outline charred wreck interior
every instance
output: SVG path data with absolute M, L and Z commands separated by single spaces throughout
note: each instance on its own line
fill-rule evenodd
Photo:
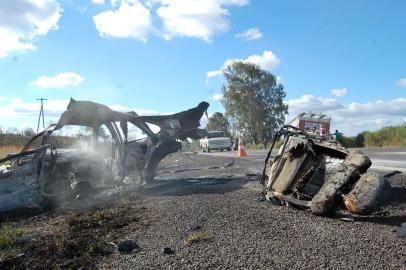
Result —
M 298 207 L 308 209 L 313 213 L 319 215 L 330 215 L 341 206 L 345 206 L 352 214 L 368 214 L 378 209 L 386 200 L 390 191 L 390 185 L 387 178 L 376 173 L 367 171 L 372 164 L 369 158 L 358 151 L 346 149 L 337 142 L 333 142 L 321 137 L 314 136 L 290 126 L 284 126 L 278 135 L 284 136 L 284 143 L 278 154 L 270 163 L 270 168 L 268 174 L 268 182 L 265 189 L 265 195 L 268 200 L 288 203 Z
M 104 105 L 88 101 L 78 101 L 71 99 L 66 111 L 62 115 L 57 123 L 36 134 L 25 146 L 20 153 L 12 154 L 0 160 L 0 212 L 6 212 L 18 209 L 40 209 L 48 198 L 67 190 L 74 190 L 77 196 L 93 187 L 128 181 L 149 182 L 153 180 L 160 161 L 167 155 L 181 149 L 181 141 L 188 138 L 199 139 L 205 136 L 207 132 L 203 129 L 199 129 L 201 118 L 209 106 L 208 102 L 201 102 L 197 107 L 171 115 L 159 116 L 140 116 L 133 112 L 121 112 L 115 111 Z M 76 142 L 68 148 L 58 146 L 53 135 L 66 126 L 86 127 L 92 132 L 89 140 Z M 142 139 L 131 140 L 128 136 L 135 127 L 147 136 Z

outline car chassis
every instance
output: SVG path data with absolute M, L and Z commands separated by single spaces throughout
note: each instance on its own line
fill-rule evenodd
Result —
M 201 118 L 209 106 L 208 102 L 201 102 L 197 107 L 171 115 L 157 116 L 140 116 L 133 112 L 121 112 L 115 111 L 104 105 L 88 101 L 78 101 L 71 99 L 67 108 L 56 124 L 52 125 L 35 135 L 23 148 L 19 154 L 9 154 L 6 158 L 0 159 L 0 204 L 0 212 L 6 212 L 23 209 L 42 209 L 47 203 L 49 198 L 58 196 L 67 189 L 81 189 L 85 191 L 95 185 L 104 184 L 109 181 L 123 181 L 127 178 L 135 177 L 143 182 L 149 182 L 153 181 L 159 163 L 166 156 L 181 149 L 181 141 L 188 138 L 197 139 L 204 137 L 207 133 L 204 129 L 199 129 Z M 65 126 L 71 125 L 92 128 L 92 142 L 96 142 L 99 135 L 99 128 L 103 125 L 107 128 L 112 138 L 111 153 L 108 158 L 99 153 L 97 144 L 79 149 L 59 149 L 53 144 L 51 135 Z M 128 141 L 128 126 L 130 122 L 148 136 L 143 140 Z M 150 124 L 158 126 L 160 130 L 156 134 L 150 129 Z M 40 146 L 36 146 L 33 142 L 41 139 Z
M 335 141 L 330 141 L 325 138 L 311 135 L 293 126 L 285 126 L 276 134 L 274 144 L 277 138 L 284 137 L 283 144 L 278 153 L 268 164 L 271 152 L 269 151 L 262 178 L 263 184 L 265 184 L 266 175 L 266 165 L 271 165 L 268 174 L 268 180 L 264 192 L 266 199 L 270 201 L 289 204 L 304 209 L 308 209 L 313 213 L 319 215 L 329 215 L 334 213 L 337 208 L 344 206 L 353 214 L 360 215 L 374 213 L 386 200 L 391 188 L 387 177 L 390 175 L 382 176 L 374 172 L 367 171 L 373 162 L 359 151 L 345 148 Z

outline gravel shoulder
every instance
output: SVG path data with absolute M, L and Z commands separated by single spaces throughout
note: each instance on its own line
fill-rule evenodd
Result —
M 247 177 L 246 174 L 260 173 L 263 163 L 246 159 L 235 159 L 233 164 L 229 165 L 233 159 L 224 157 L 186 154 L 178 153 L 166 159 L 162 164 L 158 183 L 153 186 L 145 187 L 140 193 L 139 206 L 148 209 L 149 223 L 135 232 L 125 234 L 123 238 L 136 240 L 141 247 L 141 251 L 130 255 L 115 254 L 103 258 L 101 267 L 111 269 L 204 269 L 208 268 L 223 269 L 231 268 L 260 269 L 406 269 L 406 239 L 397 238 L 393 232 L 402 222 L 406 221 L 406 179 L 403 174 L 391 178 L 392 189 L 391 200 L 378 215 L 356 218 L 356 222 L 346 222 L 336 219 L 315 216 L 307 212 L 284 206 L 278 206 L 256 200 L 262 189 L 255 177 Z M 186 244 L 185 239 L 199 232 L 205 235 L 204 239 L 190 245 Z M 161 251 L 166 247 L 170 247 L 175 253 L 169 256 Z
M 257 158 L 236 158 L 186 153 L 176 153 L 166 158 L 160 165 L 155 183 L 146 185 L 132 184 L 104 189 L 90 196 L 78 199 L 50 211 L 37 215 L 0 217 L 0 224 L 8 224 L 24 230 L 23 243 L 0 249 L 0 269 L 209 269 L 406 269 L 406 238 L 397 238 L 394 232 L 402 222 L 406 222 L 406 174 L 393 176 L 390 180 L 392 185 L 391 199 L 378 214 L 355 218 L 355 222 L 345 222 L 338 219 L 315 216 L 308 212 L 285 206 L 278 206 L 258 200 L 262 187 L 257 179 L 262 170 L 264 160 Z M 138 247 L 129 254 L 117 252 L 117 247 L 126 240 L 134 240 Z

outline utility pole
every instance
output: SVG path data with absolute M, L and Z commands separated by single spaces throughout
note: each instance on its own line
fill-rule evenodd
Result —
M 44 117 L 43 102 L 44 101 L 48 99 L 41 98 L 40 99 L 36 99 L 36 100 L 41 102 L 41 106 L 38 120 L 37 129 L 37 133 L 39 132 L 39 128 L 41 120 L 41 116 L 42 118 L 42 122 L 44 130 L 45 128 Z

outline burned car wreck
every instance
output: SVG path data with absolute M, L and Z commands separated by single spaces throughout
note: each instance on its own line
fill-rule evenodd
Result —
M 267 158 L 266 164 L 270 165 L 268 173 L 268 180 L 264 192 L 266 199 L 277 203 L 286 203 L 301 208 L 307 209 L 318 215 L 330 215 L 342 206 L 349 210 L 353 215 L 369 214 L 377 210 L 386 200 L 391 188 L 387 177 L 381 176 L 374 172 L 367 171 L 372 164 L 369 158 L 364 155 L 359 151 L 346 149 L 337 142 L 327 140 L 327 139 L 311 135 L 297 128 L 290 126 L 284 126 L 274 138 L 284 136 L 283 144 L 276 156 L 268 163 L 270 152 Z M 266 165 L 262 179 L 265 185 Z
M 208 102 L 201 102 L 197 107 L 171 115 L 159 116 L 140 116 L 133 112 L 121 112 L 115 111 L 104 105 L 88 101 L 78 101 L 71 99 L 66 111 L 62 114 L 57 124 L 50 126 L 33 137 L 23 148 L 20 153 L 11 154 L 0 160 L 0 212 L 6 212 L 21 209 L 41 209 L 48 199 L 68 189 L 76 189 L 85 192 L 95 186 L 101 186 L 134 178 L 144 182 L 149 182 L 153 180 L 159 163 L 164 157 L 181 149 L 181 141 L 188 138 L 199 139 L 205 136 L 207 132 L 203 129 L 199 129 L 201 118 L 209 106 Z M 67 126 L 85 127 L 90 131 L 89 140 L 84 142 L 70 141 L 74 146 L 68 149 L 64 147 L 58 147 L 55 138 L 58 131 Z M 143 139 L 130 139 L 129 135 L 134 128 L 145 135 Z

